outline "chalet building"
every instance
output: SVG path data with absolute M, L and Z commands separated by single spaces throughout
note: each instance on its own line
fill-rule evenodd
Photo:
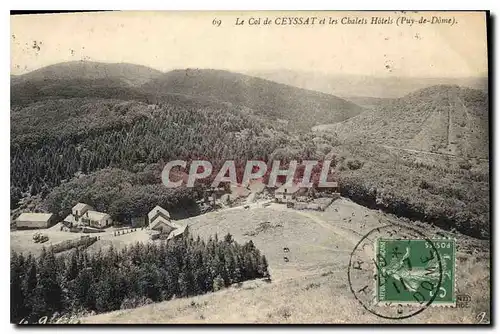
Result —
M 188 226 L 186 225 L 182 225 L 182 226 L 178 228 L 171 231 L 166 239 L 167 241 L 170 240 L 174 239 L 182 235 L 188 231 Z
M 167 240 L 174 238 L 184 233 L 187 227 L 177 222 L 171 220 L 169 212 L 160 206 L 157 206 L 148 213 L 148 220 L 149 224 L 148 227 L 150 230 L 160 234 L 163 236 L 167 236 Z
M 47 228 L 53 225 L 55 221 L 55 216 L 50 213 L 22 213 L 16 220 L 16 227 L 19 229 L 40 229 Z
M 169 212 L 160 206 L 155 206 L 148 214 L 148 225 L 149 229 L 159 231 L 163 233 L 171 233 L 169 232 L 174 229 L 171 223 L 171 218 Z
M 154 221 L 148 225 L 149 229 L 152 230 L 157 231 L 163 234 L 168 234 L 176 228 L 170 221 L 168 221 L 161 217 L 159 217 Z
M 338 185 L 338 183 L 336 182 L 332 182 L 333 184 L 333 186 L 328 188 L 318 188 L 316 189 L 318 194 L 323 197 L 326 197 L 339 198 L 340 196 Z
M 112 224 L 112 220 L 110 215 L 106 213 L 95 211 L 93 207 L 87 204 L 83 203 L 77 203 L 72 209 L 72 213 L 65 218 L 63 222 L 73 225 L 79 225 L 90 226 L 96 228 L 103 228 L 108 226 Z
M 86 212 L 90 210 L 94 210 L 95 209 L 91 206 L 87 204 L 83 203 L 77 203 L 72 209 L 72 214 L 76 221 L 79 221 L 80 217 L 82 217 Z
M 110 214 L 95 211 L 91 210 L 89 210 L 85 212 L 85 214 L 80 218 L 80 222 L 84 225 L 96 228 L 104 228 L 110 225 L 111 225 L 112 221 Z
M 76 225 L 78 223 L 75 219 L 72 213 L 66 217 L 64 218 L 63 223 L 65 226 L 70 227 Z

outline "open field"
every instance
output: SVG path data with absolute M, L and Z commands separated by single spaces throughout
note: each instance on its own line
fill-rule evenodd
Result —
M 391 223 L 407 224 L 393 217 L 360 206 L 342 197 L 333 203 L 325 212 L 297 211 L 274 203 L 265 208 L 255 204 L 248 209 L 234 208 L 185 219 L 193 235 L 208 238 L 216 234 L 220 237 L 230 232 L 237 242 L 252 240 L 268 259 L 272 282 L 253 281 L 214 293 L 164 302 L 129 310 L 123 310 L 82 318 L 83 323 L 292 323 L 318 323 L 395 322 L 376 317 L 363 309 L 349 290 L 347 278 L 347 268 L 351 251 L 364 234 L 375 227 Z M 439 308 L 439 313 L 428 309 L 417 316 L 397 322 L 412 323 L 473 323 L 479 312 L 486 312 L 486 319 L 489 319 L 489 266 L 488 243 L 454 234 L 458 241 L 456 293 L 466 293 L 472 296 L 471 309 Z M 427 226 L 423 232 L 431 237 L 445 232 Z M 291 250 L 285 254 L 283 247 L 287 247 Z M 290 262 L 283 261 L 286 254 Z
M 112 244 L 116 249 L 119 249 L 125 245 L 140 242 L 146 242 L 150 240 L 148 235 L 145 230 L 138 229 L 134 232 L 129 233 L 122 235 L 116 236 L 112 233 L 116 230 L 112 228 L 102 233 L 77 233 L 61 231 L 56 228 L 50 228 L 48 229 L 11 231 L 11 251 L 27 253 L 31 253 L 37 255 L 40 253 L 43 247 L 47 248 L 60 242 L 68 240 L 78 240 L 83 236 L 100 237 L 100 239 L 94 244 L 89 247 L 89 250 L 96 250 L 102 247 L 104 248 L 108 247 Z M 47 235 L 50 240 L 42 244 L 33 242 L 33 234 L 38 232 Z
M 145 306 L 137 309 L 115 311 L 82 319 L 83 323 L 208 323 L 474 323 L 479 312 L 486 311 L 489 319 L 489 300 L 479 297 L 474 298 L 471 309 L 441 308 L 431 308 L 416 316 L 408 319 L 396 321 L 379 318 L 364 310 L 353 297 L 346 282 L 347 281 L 346 268 L 336 271 L 326 270 L 320 274 L 299 276 L 270 283 L 259 281 L 246 282 L 240 287 L 233 287 L 217 292 L 195 297 L 179 299 Z M 474 273 L 474 283 L 469 283 L 470 277 L 466 278 L 463 272 L 459 277 L 458 291 L 476 292 L 483 294 L 489 288 L 488 271 L 485 266 L 486 262 L 470 258 L 465 266 Z

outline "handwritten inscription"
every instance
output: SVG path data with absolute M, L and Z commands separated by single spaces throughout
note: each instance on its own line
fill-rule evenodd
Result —
M 22 319 L 19 323 L 20 325 L 27 324 L 46 324 L 48 320 L 48 317 L 46 316 L 44 316 L 38 319 L 38 320 L 33 322 L 33 321 L 28 320 L 25 318 Z

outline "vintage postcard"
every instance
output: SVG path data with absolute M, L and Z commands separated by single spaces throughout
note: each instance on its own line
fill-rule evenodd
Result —
M 119 11 L 17 15 L 11 15 L 10 138 L 10 321 L 15 324 L 491 324 L 491 254 L 488 62 L 488 11 L 357 11 L 259 11 L 247 12 Z

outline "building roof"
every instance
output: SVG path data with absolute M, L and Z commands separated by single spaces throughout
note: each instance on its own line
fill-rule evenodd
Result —
M 65 222 L 72 223 L 76 223 L 75 216 L 74 218 L 73 214 L 69 214 L 63 221 Z
M 176 229 L 175 229 L 168 235 L 167 240 L 171 239 L 175 237 L 184 233 L 187 227 L 187 225 L 182 225 L 182 226 Z
M 149 228 L 152 229 L 159 225 L 161 223 L 172 227 L 175 228 L 175 226 L 172 226 L 168 220 L 160 216 L 158 216 L 149 224 Z
M 170 218 L 170 215 L 168 211 L 161 207 L 162 206 L 156 205 L 148 214 L 148 220 L 151 221 L 155 216 L 155 215 L 159 213 L 164 215 L 165 217 Z
M 27 221 L 38 222 L 42 221 L 47 222 L 52 216 L 52 214 L 50 213 L 23 213 L 16 219 L 19 221 Z
M 80 211 L 82 210 L 86 207 L 90 207 L 91 209 L 91 206 L 87 204 L 83 203 L 78 203 L 71 209 Z
M 151 229 L 147 229 L 146 232 L 147 234 L 152 235 L 158 235 L 162 233 L 160 231 Z
M 291 194 L 297 192 L 297 191 L 302 188 L 297 184 L 285 184 L 276 189 L 275 193 L 285 193 L 285 189 L 287 194 Z
M 88 218 L 95 221 L 99 221 L 103 219 L 106 219 L 110 217 L 110 215 L 106 213 L 96 212 L 98 211 L 88 210 L 84 215 L 85 218 Z

